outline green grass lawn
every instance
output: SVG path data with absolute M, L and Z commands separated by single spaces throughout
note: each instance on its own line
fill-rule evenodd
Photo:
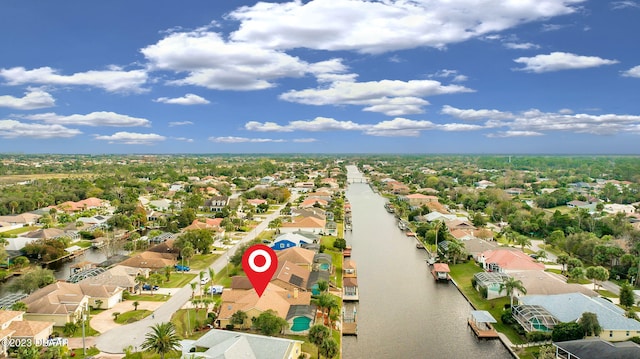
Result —
M 91 357 L 96 355 L 100 353 L 100 350 L 98 349 L 94 346 L 93 346 L 89 348 L 86 348 L 86 355 L 83 355 L 83 349 L 81 348 L 75 349 L 70 352 L 74 353 L 72 357 L 81 359 L 87 357 Z
M 76 245 L 82 248 L 88 248 L 92 246 L 92 241 L 86 240 L 81 240 L 77 242 L 72 245 Z
M 89 323 L 89 318 L 85 323 L 85 337 L 94 336 L 96 336 L 100 334 L 100 333 L 91 327 Z M 68 337 L 68 336 L 64 334 L 64 328 L 62 327 L 54 326 L 53 331 L 53 332 L 58 334 L 57 336 L 64 338 L 64 337 Z M 78 324 L 78 328 L 77 330 L 72 337 L 75 338 L 82 338 L 82 326 L 79 322 Z
M 119 324 L 127 324 L 135 322 L 140 320 L 152 314 L 152 311 L 146 310 L 134 310 L 122 313 L 114 321 Z
M 5 237 L 12 237 L 12 236 L 32 231 L 40 228 L 36 226 L 28 226 L 26 227 L 22 227 L 7 231 L 1 233 Z
M 451 272 L 451 276 L 458 285 L 461 291 L 471 302 L 477 310 L 488 310 L 498 322 L 494 324 L 496 330 L 503 333 L 515 344 L 520 344 L 525 342 L 512 327 L 503 324 L 500 319 L 503 311 L 504 305 L 510 303 L 509 297 L 498 298 L 491 300 L 486 300 L 481 297 L 480 293 L 474 289 L 471 283 L 471 279 L 475 273 L 483 271 L 473 260 L 462 264 L 450 265 Z
M 215 254 L 197 254 L 192 257 L 189 261 L 191 269 L 196 270 L 201 270 L 205 269 L 211 265 L 221 254 L 213 253 Z
M 183 338 L 196 339 L 203 335 L 205 331 L 196 332 L 194 329 L 197 320 L 202 326 L 206 322 L 207 316 L 206 311 L 203 309 L 198 310 L 192 309 L 181 309 L 174 313 L 170 321 L 176 326 L 176 334 Z M 190 332 L 186 332 L 188 328 Z
M 170 280 L 161 284 L 162 287 L 171 288 L 182 288 L 194 279 L 198 274 L 186 273 L 179 273 L 173 272 L 175 273 L 171 273 Z
M 124 356 L 125 359 L 160 359 L 160 355 L 158 354 L 153 353 L 149 352 L 136 352 Z M 164 358 L 167 359 L 177 359 L 181 358 L 181 352 L 179 351 L 173 351 L 166 354 L 165 354 Z
M 601 289 L 596 291 L 601 295 L 601 296 L 611 298 L 619 298 L 619 295 L 616 294 L 607 290 Z
M 143 293 L 138 295 L 130 295 L 127 300 L 130 300 L 131 302 L 136 301 L 146 301 L 159 302 L 166 301 L 169 299 L 167 295 L 161 294 L 149 294 L 148 290 Z

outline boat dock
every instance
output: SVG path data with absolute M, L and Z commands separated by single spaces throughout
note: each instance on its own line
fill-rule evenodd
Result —
M 475 335 L 480 339 L 494 339 L 499 338 L 497 331 L 493 327 L 490 323 L 497 323 L 496 319 L 487 311 L 475 310 L 471 312 L 471 316 L 468 320 L 468 324 L 471 328 Z
M 357 310 L 355 304 L 350 311 L 343 307 L 342 320 L 342 335 L 344 336 L 348 335 L 353 336 L 357 336 Z

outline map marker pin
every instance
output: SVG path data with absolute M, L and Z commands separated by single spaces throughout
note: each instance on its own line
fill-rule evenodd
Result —
M 278 259 L 276 253 L 269 247 L 261 244 L 257 244 L 248 248 L 243 255 L 242 260 L 242 267 L 259 297 L 261 297 L 276 270 L 278 266 Z

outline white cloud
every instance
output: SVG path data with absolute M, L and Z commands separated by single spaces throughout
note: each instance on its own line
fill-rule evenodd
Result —
M 166 137 L 164 136 L 152 133 L 146 134 L 141 133 L 123 132 L 117 132 L 112 135 L 95 135 L 95 139 L 99 140 L 106 141 L 111 144 L 119 144 L 142 145 L 152 145 L 162 141 L 166 140 Z
M 71 125 L 98 126 L 131 127 L 150 127 L 150 121 L 146 119 L 133 117 L 112 112 L 93 112 L 85 115 L 76 114 L 67 116 L 60 115 L 53 113 L 47 113 L 24 116 L 23 117 L 30 120 L 42 121 L 49 124 Z
M 517 70 L 538 73 L 575 69 L 582 69 L 607 65 L 611 65 L 619 62 L 616 60 L 610 60 L 592 56 L 583 56 L 562 52 L 554 52 L 547 55 L 539 55 L 532 57 L 521 57 L 513 60 L 526 66 Z
M 245 129 L 250 131 L 265 132 L 282 132 L 305 131 L 313 132 L 330 131 L 338 131 L 361 130 L 365 129 L 366 126 L 357 124 L 351 121 L 338 121 L 331 118 L 318 117 L 310 121 L 305 121 L 301 120 L 288 122 L 290 123 L 284 126 L 271 122 L 259 123 L 261 122 L 251 121 L 245 124 Z
M 180 137 L 174 137 L 176 138 L 172 138 L 178 141 L 188 142 L 189 143 L 193 143 L 194 141 L 194 140 L 190 138 Z
M 439 81 L 429 80 L 413 80 L 409 81 L 391 80 L 380 80 L 382 81 L 358 82 L 346 82 L 342 81 L 331 83 L 328 87 L 302 90 L 292 90 L 281 95 L 280 98 L 287 101 L 311 105 L 355 105 L 366 106 L 364 111 L 380 112 L 392 116 L 397 116 L 424 112 L 422 107 L 428 105 L 429 102 L 420 97 L 457 93 L 474 92 L 470 89 L 459 85 L 442 85 Z
M 449 78 L 454 82 L 463 82 L 468 80 L 468 76 L 460 74 L 457 70 L 449 70 L 445 69 L 439 71 L 434 74 L 431 74 L 427 77 L 432 78 Z
M 181 97 L 176 98 L 160 97 L 153 101 L 167 104 L 190 105 L 195 105 L 208 104 L 211 102 L 206 99 L 200 96 L 193 94 L 189 93 Z
M 472 109 L 459 109 L 448 105 L 444 105 L 440 113 L 444 114 L 468 121 L 489 120 L 499 120 L 513 118 L 513 114 L 496 110 L 492 110 L 482 109 L 478 110 Z
M 493 138 L 498 138 L 519 137 L 527 137 L 540 136 L 544 135 L 543 133 L 531 131 L 502 131 L 500 132 L 487 134 L 486 137 Z
M 72 129 L 59 125 L 51 125 L 28 123 L 24 123 L 14 120 L 0 120 L 0 137 L 5 138 L 34 138 L 38 139 L 61 138 L 68 138 L 76 136 L 82 133 L 82 132 L 76 129 Z
M 625 9 L 630 8 L 640 9 L 640 3 L 639 3 L 635 1 L 627 0 L 623 0 L 625 1 L 614 1 L 611 3 L 612 9 L 617 10 L 621 10 Z
M 521 50 L 536 49 L 540 48 L 540 46 L 532 43 L 521 43 L 507 42 L 503 44 L 506 48 L 511 49 Z
M 156 43 L 140 50 L 150 62 L 150 69 L 155 70 L 165 70 L 177 72 L 187 72 L 186 77 L 169 82 L 178 85 L 192 85 L 221 90 L 257 90 L 269 88 L 275 86 L 273 80 L 285 77 L 300 77 L 309 71 L 309 64 L 283 52 L 271 49 L 266 49 L 252 43 L 226 42 L 218 33 L 205 31 L 194 31 L 170 34 Z
M 302 138 L 298 139 L 295 139 L 291 142 L 300 143 L 308 143 L 317 142 L 318 140 L 314 138 Z
M 543 24 L 541 29 L 543 32 L 547 32 L 556 31 L 560 30 L 569 26 L 570 25 L 552 24 Z
M 21 110 L 30 110 L 51 107 L 55 106 L 55 100 L 48 92 L 38 89 L 29 89 L 29 91 L 25 92 L 25 96 L 20 98 L 8 95 L 0 96 L 0 107 L 6 107 Z
M 640 78 L 640 65 L 638 65 L 628 70 L 623 72 L 622 75 L 626 77 L 633 77 Z
M 15 67 L 8 69 L 0 69 L 0 77 L 4 78 L 8 85 L 39 84 L 48 85 L 58 85 L 67 86 L 69 85 L 98 87 L 110 92 L 140 92 L 144 91 L 142 87 L 148 79 L 147 73 L 143 70 L 138 70 L 124 71 L 114 66 L 110 70 L 81 72 L 70 75 L 60 75 L 57 70 L 48 67 L 44 67 L 28 70 L 23 67 Z
M 372 126 L 368 126 L 364 132 L 369 135 L 376 136 L 408 137 L 415 137 L 419 136 L 421 131 L 426 130 L 430 130 L 436 128 L 436 125 L 430 121 L 419 121 L 402 118 L 396 118 L 392 120 L 380 122 Z
M 254 138 L 238 137 L 229 136 L 225 137 L 209 137 L 209 141 L 221 143 L 261 143 L 276 142 L 274 143 L 286 142 L 285 140 L 281 139 Z
M 512 1 L 506 2 L 502 0 L 412 1 L 319 0 L 305 2 L 299 1 L 280 3 L 259 2 L 254 5 L 241 7 L 229 14 L 230 18 L 240 21 L 239 29 L 230 35 L 232 40 L 259 44 L 265 47 L 276 49 L 308 48 L 326 50 L 352 50 L 364 53 L 378 53 L 426 46 L 440 48 L 473 38 L 500 32 L 524 23 L 543 20 L 556 16 L 569 14 L 576 11 L 575 4 L 584 0 L 562 0 Z
M 192 125 L 195 124 L 191 121 L 171 121 L 173 122 L 169 122 L 169 127 L 182 126 L 188 125 Z

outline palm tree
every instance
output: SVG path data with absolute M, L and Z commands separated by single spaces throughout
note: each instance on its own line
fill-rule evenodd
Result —
M 140 291 L 141 293 L 142 291 L 142 286 L 145 281 L 146 281 L 146 277 L 142 275 L 138 275 L 135 277 L 135 281 L 138 289 L 139 287 Z
M 328 337 L 330 338 L 325 338 L 321 344 L 319 349 L 320 353 L 321 354 L 327 358 L 332 358 L 336 356 L 338 354 L 339 350 L 338 344 L 336 342 L 332 337 Z
M 134 310 L 137 311 L 138 307 L 141 304 L 137 301 L 135 301 L 131 304 L 134 306 Z
M 189 283 L 192 290 L 192 294 L 191 297 L 192 299 L 195 295 L 195 291 L 197 284 L 196 282 L 193 282 Z
M 320 347 L 325 338 L 327 338 L 331 336 L 330 330 L 323 325 L 313 325 L 309 330 L 308 337 L 311 342 L 316 345 L 318 352 L 318 357 L 320 357 Z
M 200 295 L 201 297 L 203 294 L 203 280 L 205 277 L 205 273 L 202 271 L 200 271 L 198 275 L 199 275 L 199 279 Z
M 174 323 L 169 322 L 159 323 L 151 327 L 152 332 L 146 334 L 145 339 L 141 346 L 143 350 L 154 352 L 159 354 L 161 359 L 163 359 L 166 353 L 179 349 L 180 345 L 180 338 L 176 335 Z
M 505 290 L 507 295 L 510 296 L 510 307 L 513 307 L 513 298 L 514 290 L 517 290 L 523 294 L 527 294 L 527 291 L 523 284 L 521 280 L 518 280 L 513 277 L 508 277 L 504 282 L 500 284 L 499 288 L 499 292 L 502 292 L 502 290 Z

